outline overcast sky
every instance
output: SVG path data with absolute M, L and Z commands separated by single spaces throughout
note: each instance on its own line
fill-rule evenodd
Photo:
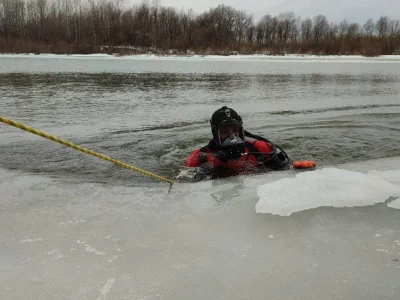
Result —
M 313 17 L 319 14 L 324 14 L 331 21 L 337 23 L 345 18 L 350 22 L 358 22 L 363 24 L 370 18 L 377 20 L 380 16 L 385 15 L 395 19 L 400 19 L 400 0 L 306 0 L 215 0 L 160 0 L 162 6 L 171 6 L 178 9 L 182 8 L 187 9 L 191 8 L 196 12 L 201 12 L 208 11 L 210 7 L 215 7 L 219 4 L 224 4 L 239 10 L 243 10 L 254 15 L 256 21 L 266 14 L 276 15 L 283 12 L 292 11 L 303 18 L 308 17 Z M 141 0 L 126 0 L 127 2 L 136 3 L 141 3 Z

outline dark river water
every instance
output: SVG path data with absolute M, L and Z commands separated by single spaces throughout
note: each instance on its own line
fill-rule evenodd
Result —
M 208 120 L 215 110 L 224 105 L 232 107 L 242 116 L 246 130 L 266 137 L 280 145 L 295 159 L 315 159 L 319 165 L 331 165 L 400 155 L 400 60 L 302 59 L 251 58 L 246 59 L 210 58 L 142 58 L 66 57 L 4 56 L 0 58 L 0 113 L 4 116 L 143 169 L 171 178 L 178 174 L 186 157 L 195 149 L 207 143 L 211 134 Z M 132 172 L 13 128 L 2 125 L 0 129 L 0 167 L 38 173 L 81 181 L 127 185 L 151 184 L 154 180 Z

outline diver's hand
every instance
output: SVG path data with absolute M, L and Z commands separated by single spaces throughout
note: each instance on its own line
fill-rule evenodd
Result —
M 292 163 L 292 167 L 295 169 L 315 169 L 316 165 L 316 162 L 311 160 L 304 160 L 302 161 L 295 161 Z
M 182 169 L 181 169 L 179 174 L 175 177 L 176 180 L 182 182 L 195 182 L 205 180 L 209 178 L 209 171 L 207 168 L 197 167 L 186 167 Z

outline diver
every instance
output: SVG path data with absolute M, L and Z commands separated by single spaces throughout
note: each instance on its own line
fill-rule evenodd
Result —
M 210 174 L 214 178 L 219 178 L 242 174 L 248 174 L 258 172 L 264 172 L 270 170 L 283 170 L 290 169 L 292 161 L 291 159 L 282 148 L 263 137 L 252 134 L 244 130 L 242 119 L 236 111 L 226 106 L 224 106 L 213 113 L 210 122 L 213 137 L 207 145 L 194 151 L 185 161 L 186 167 L 200 167 L 205 174 Z

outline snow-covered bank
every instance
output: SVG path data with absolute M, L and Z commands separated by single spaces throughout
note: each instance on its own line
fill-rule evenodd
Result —
M 276 55 L 253 54 L 249 55 L 229 55 L 225 56 L 219 55 L 168 55 L 144 54 L 121 56 L 105 54 L 89 54 L 85 55 L 77 54 L 66 55 L 50 54 L 0 54 L 0 57 L 8 58 L 16 58 L 27 57 L 68 59 L 69 58 L 78 58 L 91 59 L 89 58 L 104 59 L 131 60 L 143 59 L 162 60 L 223 60 L 221 61 L 230 60 L 260 60 L 283 61 L 294 61 L 327 62 L 333 61 L 342 62 L 347 62 L 351 63 L 358 62 L 393 62 L 395 63 L 400 62 L 400 55 L 385 55 L 374 57 L 367 57 L 359 55 L 344 55 L 330 56 L 304 55 L 298 54 Z

